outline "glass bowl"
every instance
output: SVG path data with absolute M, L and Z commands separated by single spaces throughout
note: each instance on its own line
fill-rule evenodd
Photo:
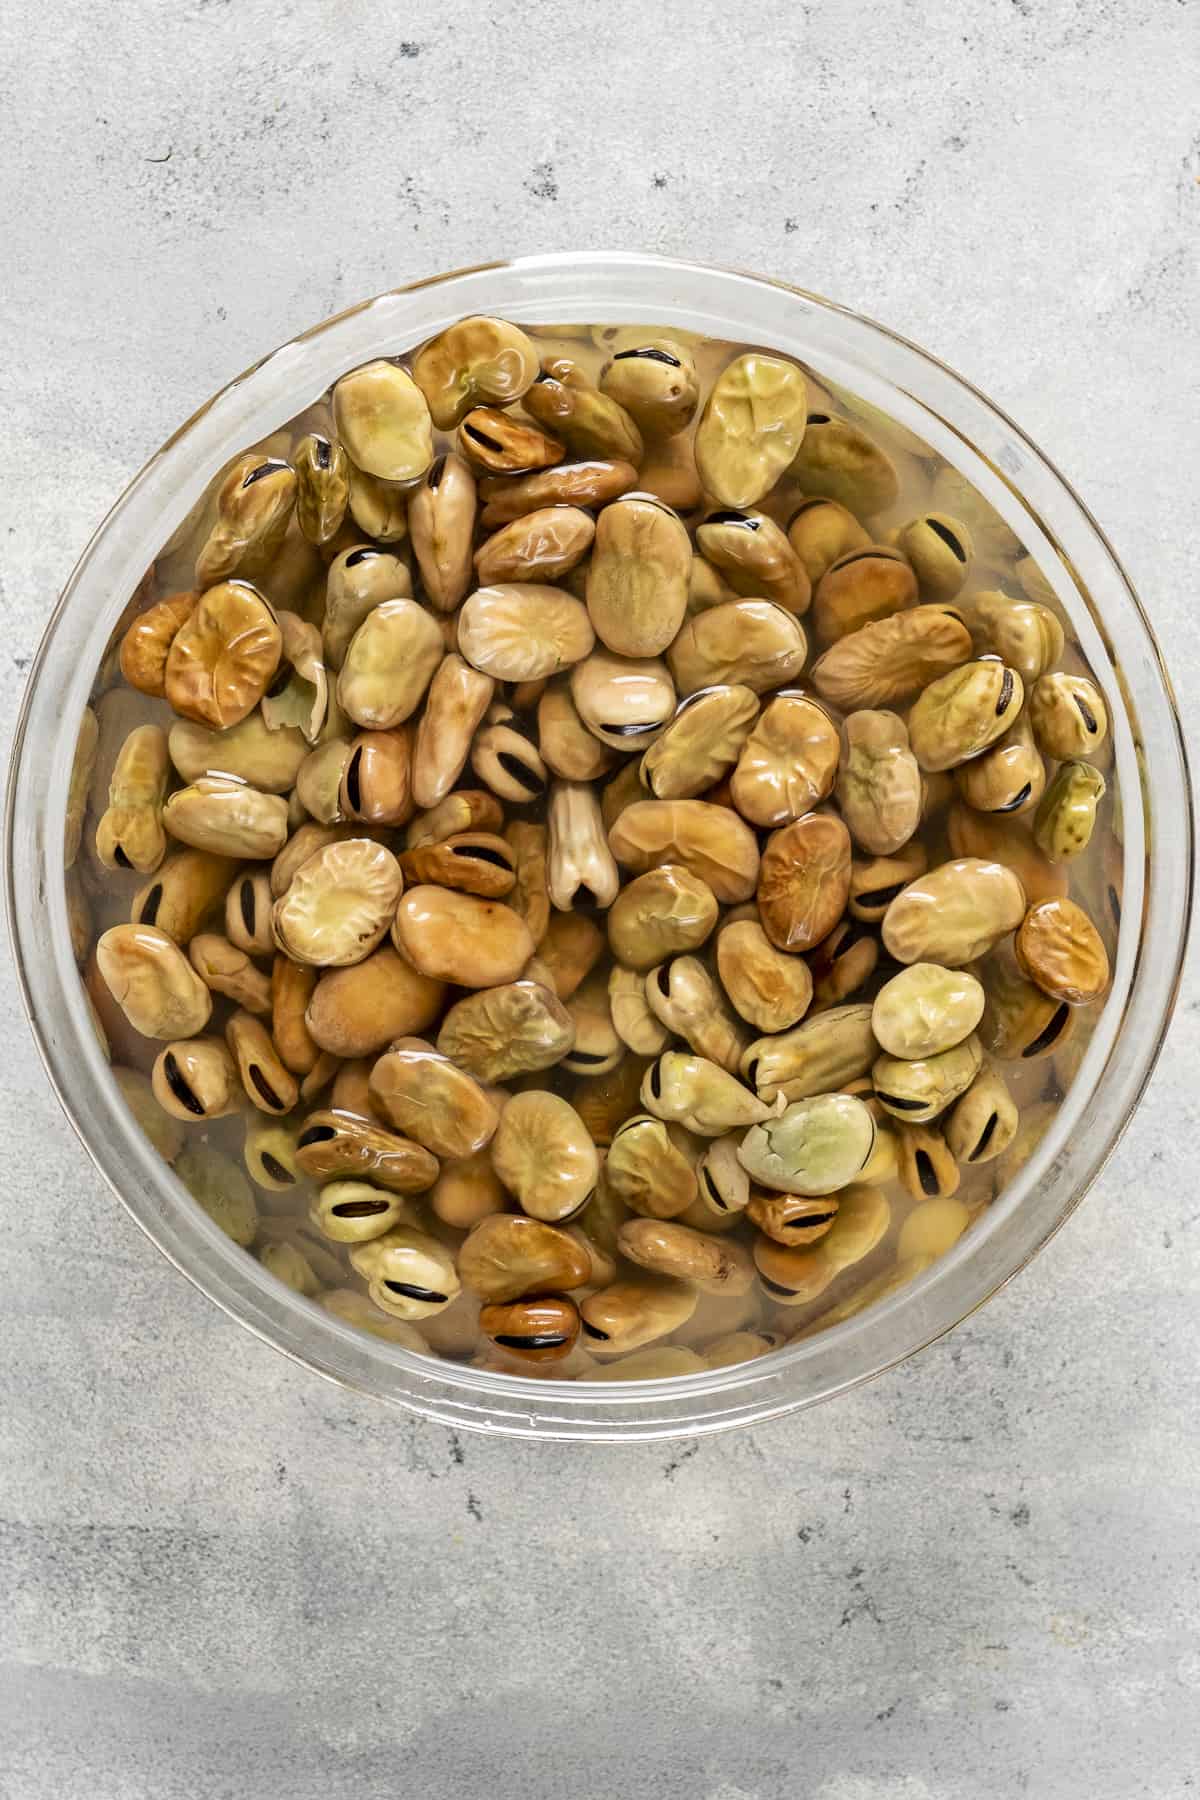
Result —
M 31 671 L 11 763 L 6 827 L 9 916 L 26 1008 L 47 1070 L 65 1111 L 99 1169 L 139 1224 L 180 1271 L 240 1323 L 318 1373 L 450 1426 L 532 1437 L 631 1440 L 691 1435 L 769 1418 L 831 1397 L 898 1362 L 958 1323 L 1027 1263 L 1076 1206 L 1119 1139 L 1154 1067 L 1175 999 L 1188 928 L 1192 879 L 1192 810 L 1186 757 L 1169 680 L 1142 608 L 1103 533 L 1060 474 L 1008 418 L 938 360 L 855 313 L 787 285 L 726 270 L 641 254 L 579 253 L 530 257 L 422 280 L 359 305 L 280 348 L 222 390 L 153 457 L 116 504 L 83 553 L 51 618 Z M 63 881 L 64 820 L 76 725 L 114 625 L 145 569 L 224 463 L 317 399 L 340 373 L 371 358 L 401 353 L 463 315 L 480 311 L 534 323 L 639 322 L 768 345 L 807 364 L 913 430 L 972 481 L 1035 558 L 1056 592 L 1112 704 L 1113 764 L 1123 801 L 1124 906 L 1111 993 L 1065 1100 L 1030 1160 L 956 1246 L 909 1285 L 834 1328 L 753 1362 L 714 1372 L 647 1382 L 571 1382 L 510 1377 L 422 1357 L 360 1333 L 285 1287 L 220 1232 L 159 1158 L 124 1105 L 90 1026 L 69 937 Z

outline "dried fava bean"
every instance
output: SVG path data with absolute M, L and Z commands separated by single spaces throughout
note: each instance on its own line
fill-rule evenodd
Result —
M 768 1237 L 781 1244 L 806 1246 L 816 1242 L 829 1230 L 837 1217 L 838 1203 L 836 1196 L 815 1197 L 774 1193 L 756 1192 L 750 1200 L 747 1209 L 748 1217 Z
M 586 1204 L 595 1188 L 599 1166 L 595 1147 L 575 1109 L 559 1095 L 543 1090 L 530 1090 L 513 1096 L 505 1105 L 491 1145 L 492 1162 L 497 1174 L 528 1216 L 553 1224 L 573 1216 Z
M 968 857 L 949 861 L 910 882 L 890 904 L 884 916 L 882 931 L 885 948 L 896 961 L 907 964 L 926 961 L 957 969 L 985 953 L 1020 924 L 1025 911 L 1025 892 L 1013 871 L 997 863 Z
M 486 1304 L 480 1311 L 480 1329 L 499 1349 L 536 1365 L 557 1363 L 570 1354 L 579 1336 L 580 1322 L 578 1311 L 571 1301 L 560 1296 L 525 1298 L 506 1304 Z
M 895 532 L 891 539 L 912 566 L 923 595 L 930 602 L 952 601 L 962 588 L 970 569 L 973 555 L 973 546 L 969 531 L 961 521 L 942 513 L 927 513 L 912 520 Z
M 276 556 L 287 530 L 298 488 L 295 474 L 288 463 L 251 453 L 238 459 L 217 491 L 217 518 L 195 564 L 195 585 L 202 589 L 241 573 L 250 576 L 261 574 Z
M 697 948 L 707 939 L 717 921 L 719 909 L 714 894 L 706 882 L 683 867 L 667 863 L 643 873 L 623 887 L 608 912 L 606 922 L 609 944 L 617 960 L 631 969 L 647 972 L 672 955 Z
M 521 732 L 510 723 L 513 715 L 508 709 L 493 706 L 488 715 L 488 722 L 476 735 L 471 753 L 471 767 L 476 776 L 503 799 L 516 804 L 526 804 L 545 794 L 548 783 L 547 769 L 538 751 Z
M 614 1355 L 638 1348 L 672 1332 L 685 1324 L 697 1307 L 700 1293 L 694 1284 L 647 1273 L 616 1281 L 581 1300 L 582 1339 L 591 1351 Z M 614 1371 L 606 1366 L 603 1377 L 611 1379 Z
M 749 1037 L 741 1023 L 734 1018 L 704 964 L 694 956 L 679 956 L 650 972 L 646 982 L 647 999 L 652 1011 L 672 1034 L 683 1038 L 692 1050 L 732 1073 L 737 1071 Z
M 1001 591 L 988 590 L 963 597 L 962 608 L 979 650 L 994 654 L 1019 673 L 1028 687 L 1062 658 L 1065 642 L 1063 627 L 1055 614 L 1045 605 L 1016 601 Z
M 369 545 L 355 545 L 340 553 L 328 570 L 322 639 L 325 662 L 330 669 L 340 670 L 349 644 L 366 617 L 380 604 L 400 598 L 411 598 L 412 588 L 408 568 L 397 554 Z
M 703 1293 L 736 1296 L 747 1293 L 754 1281 L 754 1267 L 749 1255 L 741 1245 L 676 1222 L 650 1218 L 630 1219 L 618 1232 L 618 1247 L 629 1260 L 657 1275 L 690 1282 Z
M 324 966 L 344 966 L 363 961 L 381 942 L 390 925 L 403 888 L 403 876 L 395 857 L 384 847 L 366 838 L 352 838 L 327 845 L 300 867 L 274 909 L 273 922 L 277 945 L 296 961 Z
M 526 334 L 510 322 L 474 314 L 455 323 L 422 347 L 413 360 L 413 377 L 425 398 L 434 423 L 440 431 L 452 430 L 478 402 L 504 406 L 522 397 L 536 378 L 539 368 L 538 352 Z
M 870 980 L 878 963 L 879 945 L 874 935 L 863 931 L 853 919 L 843 918 L 810 954 L 807 959 L 813 982 L 813 998 L 810 1011 L 814 1014 L 839 1004 Z
M 574 1030 L 574 1042 L 561 1061 L 562 1070 L 579 1075 L 604 1074 L 615 1068 L 624 1056 L 624 1045 L 612 1022 L 606 984 L 602 979 L 583 984 L 565 1004 Z
M 521 1215 L 497 1214 L 482 1219 L 470 1232 L 459 1252 L 459 1271 L 463 1284 L 472 1292 L 490 1302 L 510 1302 L 525 1298 L 578 1288 L 590 1278 L 590 1258 L 584 1247 L 570 1234 L 550 1224 Z
M 958 858 L 977 858 L 1006 865 L 1020 881 L 1029 903 L 1066 895 L 1068 884 L 1067 873 L 1053 865 L 1035 844 L 1026 826 L 1017 820 L 994 814 L 981 814 L 957 800 L 950 809 L 947 821 L 947 836 L 952 855 Z
M 338 434 L 354 467 L 370 476 L 388 483 L 411 483 L 421 478 L 434 460 L 430 412 L 424 396 L 410 375 L 395 363 L 380 359 L 364 365 L 340 378 L 333 388 L 333 412 Z
M 687 799 L 673 801 L 645 800 L 626 806 L 608 832 L 609 847 L 618 862 L 640 874 L 667 863 L 677 864 L 705 882 L 720 903 L 735 904 L 753 895 L 759 872 L 759 855 L 754 835 L 738 816 L 728 809 L 704 801 Z
M 224 937 L 215 933 L 200 933 L 192 938 L 189 947 L 189 960 L 211 991 L 222 994 L 251 1013 L 268 1013 L 271 1009 L 271 979 L 252 963 L 248 955 Z
M 725 925 L 717 938 L 717 969 L 726 994 L 738 1013 L 762 1033 L 782 1032 L 802 1019 L 812 999 L 813 985 L 810 969 L 800 956 L 788 954 L 774 947 L 758 921 L 747 919 Z
M 964 800 L 977 810 L 1016 814 L 1030 810 L 1038 804 L 1044 790 L 1046 775 L 1041 755 L 1034 740 L 1027 714 L 1023 712 L 1007 732 L 982 754 L 957 767 L 954 772 L 955 783 Z
M 668 800 L 698 797 L 712 787 L 736 762 L 759 715 L 759 700 L 750 688 L 735 683 L 701 690 L 685 699 L 645 753 L 641 765 L 642 780 L 655 798 Z
M 838 638 L 824 652 L 810 670 L 813 684 L 824 699 L 846 711 L 860 706 L 885 706 L 908 696 L 972 658 L 971 634 L 959 613 L 948 607 L 921 604 L 872 621 Z
M 495 474 L 512 474 L 545 468 L 560 462 L 566 454 L 563 443 L 494 407 L 478 407 L 469 412 L 458 427 L 457 442 L 462 455 L 484 471 Z
M 872 1006 L 865 1003 L 833 1008 L 798 1025 L 790 1031 L 761 1038 L 750 1044 L 743 1057 L 741 1072 L 745 1080 L 751 1083 L 762 1100 L 773 1103 L 781 1094 L 788 1103 L 840 1088 L 866 1075 L 880 1050 L 872 1030 Z
M 349 718 L 365 728 L 388 729 L 408 719 L 419 705 L 445 653 L 442 636 L 435 619 L 413 600 L 400 598 L 375 605 L 357 629 L 346 651 L 337 683 L 338 702 Z
M 556 357 L 543 362 L 539 373 L 523 398 L 526 411 L 564 441 L 576 457 L 614 457 L 638 464 L 644 451 L 641 436 L 633 420 L 618 402 L 598 390 L 579 366 L 567 357 Z
M 154 1096 L 160 1106 L 173 1117 L 193 1123 L 222 1117 L 236 1110 L 241 1099 L 241 1089 L 234 1061 L 219 1038 L 193 1037 L 168 1043 L 155 1060 L 151 1079 Z
M 428 1191 L 439 1178 L 439 1162 L 426 1148 L 368 1119 L 336 1108 L 310 1113 L 296 1137 L 296 1162 L 305 1175 L 323 1181 L 338 1178 L 356 1178 L 397 1194 L 409 1195 Z
M 590 514 L 577 507 L 557 506 L 539 509 L 515 520 L 488 537 L 474 554 L 475 579 L 480 586 L 511 582 L 554 582 L 574 569 L 589 552 L 595 533 L 595 522 Z
M 1041 676 L 1032 689 L 1029 705 L 1029 720 L 1039 748 L 1048 756 L 1060 760 L 1090 756 L 1102 746 L 1108 734 L 1108 717 L 1104 701 L 1096 685 L 1083 676 L 1059 672 Z
M 351 745 L 341 773 L 338 794 L 338 812 L 348 820 L 362 821 L 375 826 L 402 824 L 411 816 L 413 809 L 411 786 L 412 774 L 411 734 L 404 726 L 388 731 L 361 732 Z
M 151 697 L 162 697 L 165 692 L 165 670 L 170 647 L 177 633 L 192 613 L 200 596 L 193 590 L 171 595 L 151 606 L 131 622 L 122 639 L 119 657 L 121 672 L 128 684 Z
M 256 710 L 236 725 L 218 732 L 189 720 L 176 720 L 170 727 L 167 743 L 172 764 L 185 782 L 193 782 L 205 776 L 219 776 L 241 780 L 265 793 L 288 794 L 310 749 L 301 731 L 286 727 L 271 731 L 267 726 L 260 710 Z
M 651 1065 L 643 1080 L 641 1095 L 643 1105 L 657 1117 L 680 1124 L 702 1136 L 719 1137 L 739 1126 L 754 1124 L 770 1116 L 770 1108 L 741 1082 L 714 1063 L 702 1057 L 678 1052 L 666 1052 Z
M 916 606 L 918 598 L 916 579 L 902 553 L 885 546 L 874 544 L 849 552 L 830 565 L 814 589 L 812 617 L 817 639 L 824 646 Z
M 1015 956 L 1022 973 L 1051 998 L 1073 1005 L 1085 1005 L 1102 996 L 1109 984 L 1109 964 L 1103 941 L 1087 913 L 1071 899 L 1047 899 L 1028 908 L 1014 939 Z
M 395 1193 L 364 1180 L 352 1179 L 335 1179 L 322 1188 L 312 1199 L 309 1209 L 309 1217 L 313 1225 L 332 1242 L 352 1244 L 367 1242 L 380 1236 L 402 1223 L 410 1222 L 403 1200 Z
M 813 411 L 807 417 L 804 434 L 790 471 L 805 492 L 836 500 L 858 516 L 879 513 L 894 505 L 899 495 L 899 478 L 895 465 L 885 451 L 852 421 Z
M 823 708 L 800 693 L 781 693 L 767 703 L 742 748 L 730 785 L 735 807 L 752 823 L 761 827 L 783 826 L 797 819 L 831 794 L 838 767 L 841 746 L 837 729 Z
M 1061 764 L 1038 805 L 1033 824 L 1033 835 L 1039 850 L 1054 863 L 1063 862 L 1080 854 L 1088 847 L 1095 825 L 1098 807 L 1106 792 L 1105 778 L 1089 763 L 1072 760 Z M 1044 897 L 1030 893 L 1031 900 Z
M 550 469 L 518 477 L 490 477 L 481 482 L 480 493 L 485 503 L 480 522 L 486 531 L 545 507 L 556 504 L 599 509 L 638 485 L 638 472 L 635 465 L 619 460 L 595 459 L 557 465 Z
M 574 1039 L 574 1026 L 566 1009 L 553 993 L 533 982 L 523 980 L 468 995 L 448 1010 L 437 1039 L 439 1051 L 483 1082 L 501 1082 L 521 1073 L 551 1067 L 569 1053 Z
M 692 441 L 687 435 L 650 442 L 639 468 L 637 487 L 681 514 L 691 513 L 702 505 L 704 496 L 695 463 Z
M 814 496 L 804 501 L 797 507 L 788 523 L 788 541 L 814 587 L 832 563 L 850 552 L 868 546 L 871 541 L 870 535 L 851 512 L 834 500 Z
M 429 1205 L 435 1216 L 454 1230 L 468 1231 L 483 1218 L 505 1211 L 507 1198 L 492 1165 L 489 1153 L 485 1150 L 450 1163 L 441 1171 L 429 1194 Z
M 376 1238 L 352 1247 L 349 1253 L 351 1265 L 368 1281 L 368 1295 L 375 1305 L 396 1317 L 413 1320 L 427 1317 L 447 1306 L 459 1293 L 461 1284 L 451 1252 L 431 1236 L 410 1227 L 399 1226 Z
M 956 1193 L 961 1181 L 961 1172 L 953 1154 L 941 1132 L 932 1126 L 919 1123 L 899 1122 L 896 1128 L 899 1178 L 910 1196 L 917 1201 L 940 1196 L 947 1197 Z
M 442 1009 L 446 995 L 442 982 L 417 969 L 386 944 L 364 960 L 349 967 L 331 969 L 321 975 L 307 1003 L 303 1021 L 312 1040 L 321 1050 L 346 1058 L 374 1055 L 395 1039 L 419 1033 L 431 1025 Z
M 974 1082 L 982 1061 L 982 1047 L 973 1033 L 959 1043 L 935 1055 L 917 1059 L 904 1059 L 882 1054 L 873 1065 L 872 1076 L 876 1098 L 890 1114 L 910 1122 L 925 1123 L 938 1115 Z
M 255 708 L 276 672 L 282 651 L 282 632 L 266 600 L 247 582 L 226 580 L 203 594 L 173 639 L 167 656 L 164 679 L 165 696 L 175 711 L 220 730 L 237 723 Z
M 437 804 L 450 791 L 465 766 L 476 731 L 493 699 L 495 683 L 491 677 L 470 667 L 462 657 L 453 652 L 444 657 L 431 682 L 418 728 L 412 766 L 412 794 L 416 805 L 427 809 Z
M 96 849 L 100 862 L 107 868 L 131 869 L 151 874 L 162 861 L 166 844 L 160 816 L 170 772 L 166 736 L 158 726 L 149 724 L 136 727 L 126 738 L 118 754 L 109 785 L 109 804 L 96 829 Z
M 613 856 L 605 837 L 598 803 L 593 788 L 583 783 L 556 781 L 551 788 L 548 815 L 549 843 L 547 861 L 547 890 L 553 907 L 566 911 L 582 899 L 603 908 L 612 904 L 621 883 Z
M 290 1111 L 299 1098 L 298 1085 L 279 1057 L 269 1033 L 260 1021 L 244 1010 L 233 1013 L 226 1027 L 226 1041 L 237 1063 L 243 1087 L 252 1104 L 261 1111 L 281 1115 Z
M 305 1014 L 316 985 L 317 975 L 315 968 L 294 962 L 278 951 L 274 957 L 271 978 L 271 1037 L 284 1064 L 293 1075 L 306 1077 L 315 1069 L 321 1054 L 308 1029 Z
M 921 809 L 921 773 L 909 746 L 907 729 L 897 714 L 888 711 L 863 709 L 851 713 L 843 722 L 841 755 L 837 783 L 837 796 L 843 819 L 858 847 L 874 855 L 891 855 L 908 842 L 918 827 Z
M 985 1047 L 1002 1059 L 1018 1058 L 1027 1062 L 1050 1054 L 1062 1048 L 1071 1035 L 1075 1023 L 1072 1005 L 1063 1000 L 1056 1000 L 1024 976 L 1010 947 L 1000 946 L 979 965 L 978 973 L 988 998 L 979 1032 Z
M 698 424 L 694 444 L 698 472 L 708 492 L 724 507 L 755 506 L 795 459 L 805 432 L 807 389 L 803 372 L 793 363 L 754 351 L 735 357 L 716 378 Z
M 498 1102 L 472 1075 L 452 1062 L 448 1056 L 417 1037 L 400 1038 L 375 1062 L 370 1075 L 370 1101 L 393 1126 L 443 1160 L 473 1155 L 490 1142 L 500 1118 Z
M 958 1162 L 972 1166 L 993 1160 L 1008 1148 L 1016 1133 L 1019 1117 L 1017 1108 L 1001 1075 L 993 1068 L 985 1066 L 972 1084 L 954 1105 L 944 1127 L 947 1145 Z
M 465 601 L 458 616 L 458 647 L 470 665 L 499 680 L 520 682 L 554 674 L 585 658 L 594 645 L 594 634 L 583 604 L 560 588 L 538 583 L 509 583 L 478 589 Z
M 466 987 L 490 987 L 516 979 L 534 951 L 533 937 L 518 914 L 500 902 L 432 885 L 409 887 L 399 902 L 391 929 L 393 943 L 404 958 L 425 977 Z
M 659 438 L 670 438 L 687 428 L 697 407 L 699 391 L 694 360 L 689 350 L 671 338 L 653 336 L 634 346 L 616 351 L 600 371 L 598 383 L 601 393 L 618 403 L 644 433 Z
M 604 1166 L 604 1178 L 607 1191 L 636 1213 L 664 1220 L 685 1211 L 697 1197 L 696 1154 L 685 1132 L 649 1114 L 635 1113 L 615 1131 Z
M 271 1123 L 265 1117 L 247 1116 L 242 1158 L 254 1184 L 270 1192 L 287 1192 L 295 1187 L 300 1177 L 296 1153 L 296 1133 L 294 1128 L 279 1122 Z
M 929 962 L 916 962 L 905 968 L 882 987 L 872 1006 L 872 1030 L 883 1051 L 893 1058 L 915 1059 L 935 1056 L 961 1042 L 973 1032 L 981 1019 L 985 1002 L 984 990 L 975 976 L 960 968 L 951 970 Z
M 844 912 L 849 890 L 851 847 L 849 833 L 841 820 L 832 814 L 810 813 L 771 835 L 763 852 L 757 886 L 757 902 L 763 927 L 772 944 L 785 951 L 804 951 L 822 940 Z
M 578 913 L 555 911 L 551 917 L 538 950 L 538 956 L 558 998 L 565 1002 L 570 999 L 598 962 L 604 951 L 604 934 L 593 921 Z
M 826 1093 L 791 1103 L 778 1117 L 768 1117 L 751 1127 L 738 1150 L 739 1160 L 752 1179 L 773 1190 L 817 1197 L 837 1192 L 858 1178 L 874 1150 L 875 1120 L 861 1099 L 842 1093 Z
M 908 719 L 911 746 L 923 770 L 938 771 L 952 768 L 976 756 L 1003 735 L 1018 718 L 1025 694 L 1020 675 L 995 659 L 984 658 L 964 665 L 930 683 L 916 699 Z
M 570 678 L 570 692 L 581 721 L 594 736 L 617 750 L 645 748 L 670 720 L 675 710 L 675 691 L 665 665 L 658 660 L 620 657 L 603 650 L 595 650 L 573 667 Z
M 466 832 L 496 833 L 503 825 L 503 812 L 493 795 L 482 790 L 461 790 L 450 794 L 436 806 L 413 819 L 405 833 L 405 846 L 408 851 L 434 845 Z
M 567 681 L 559 680 L 547 684 L 537 703 L 538 748 L 545 765 L 555 774 L 567 780 L 591 782 L 609 772 L 620 760 L 617 752 L 591 732 L 580 717 Z
M 858 1182 L 840 1193 L 837 1216 L 827 1233 L 813 1247 L 788 1247 L 762 1235 L 753 1248 L 761 1284 L 770 1298 L 783 1305 L 802 1305 L 818 1297 L 843 1270 L 864 1259 L 882 1240 L 890 1223 L 891 1211 L 889 1203 L 878 1187 Z
M 399 860 L 406 882 L 427 883 L 489 898 L 500 898 L 511 893 L 515 884 L 515 856 L 507 840 L 489 832 L 473 831 L 455 834 L 439 842 L 403 852 Z
M 692 556 L 687 530 L 677 515 L 652 496 L 632 493 L 604 507 L 599 517 L 586 582 L 587 610 L 596 635 L 607 649 L 619 655 L 637 658 L 657 657 L 671 645 L 685 616 Z
M 806 613 L 812 596 L 810 579 L 784 532 L 767 514 L 752 510 L 723 509 L 708 514 L 695 533 L 698 549 L 724 576 L 736 593 L 748 597 L 769 599 L 793 613 Z
M 186 1039 L 203 1030 L 211 1015 L 212 1001 L 208 990 L 177 945 L 165 932 L 144 924 L 123 924 L 109 928 L 98 938 L 95 953 L 99 975 L 129 1024 L 144 1037 L 167 1040 Z
M 670 1034 L 651 1011 L 646 997 L 644 975 L 617 963 L 611 971 L 609 978 L 609 994 L 610 1014 L 614 1028 L 627 1047 L 639 1056 L 654 1057 L 669 1043 Z
M 758 694 L 786 684 L 800 673 L 808 651 L 803 628 L 794 615 L 770 601 L 744 599 L 722 603 L 688 619 L 671 644 L 666 658 L 680 695 L 721 684 L 740 684 Z
M 236 1243 L 246 1249 L 254 1240 L 257 1226 L 257 1213 L 250 1185 L 235 1163 L 228 1157 L 205 1144 L 190 1145 L 181 1152 L 175 1164 L 175 1172 L 192 1197 L 222 1231 Z
M 180 841 L 216 855 L 257 860 L 273 859 L 287 838 L 287 803 L 281 796 L 265 794 L 238 780 L 207 776 L 169 796 L 161 815 L 166 830 Z
M 296 517 L 301 530 L 308 541 L 320 547 L 336 536 L 345 518 L 349 497 L 349 465 L 344 447 L 319 433 L 311 432 L 301 439 L 292 456 L 297 483 L 295 502 Z

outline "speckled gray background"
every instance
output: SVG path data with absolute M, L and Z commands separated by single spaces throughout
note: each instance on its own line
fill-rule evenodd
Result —
M 458 1439 L 337 1392 L 247 1337 L 169 1271 L 104 1190 L 62 1121 L 27 1038 L 5 968 L 0 1149 L 0 1795 L 5 1800 L 352 1800 L 656 1796 L 658 1800 L 1172 1800 L 1200 1787 L 1197 1509 L 1200 1315 L 1196 996 L 1191 988 L 1149 1098 L 1094 1196 L 1028 1275 L 945 1343 L 836 1407 L 736 1437 L 621 1452 Z M 1045 445 L 1104 521 L 1142 591 L 1185 696 L 1200 683 L 1196 599 L 1200 13 L 1176 0 L 845 0 L 560 4 L 432 0 L 7 0 L 0 12 L 0 384 L 4 410 L 0 682 L 7 725 L 52 598 L 93 526 L 147 454 L 219 383 L 292 332 L 392 282 L 498 254 L 575 245 L 649 247 L 757 267 L 861 306 L 969 373 Z

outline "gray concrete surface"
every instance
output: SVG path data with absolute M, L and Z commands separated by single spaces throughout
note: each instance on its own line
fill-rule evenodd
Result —
M 737 1437 L 624 1452 L 455 1439 L 334 1391 L 238 1331 L 170 1271 L 105 1192 L 63 1123 L 25 1033 L 7 968 L 0 1010 L 0 1196 L 0 1794 L 7 1800 L 326 1800 L 654 1794 L 661 1800 L 1133 1800 L 1172 1800 L 1200 1788 L 1197 1506 L 1200 1327 L 1196 985 L 1184 997 L 1166 1065 L 1095 1195 L 1029 1274 L 948 1341 L 834 1408 Z M 1196 601 L 1200 15 L 1173 0 L 975 0 L 934 9 L 907 0 L 553 5 L 536 0 L 176 0 L 9 0 L 0 12 L 0 386 L 4 416 L 0 686 L 7 725 L 51 601 L 86 536 L 142 460 L 216 385 L 295 330 L 384 285 L 495 254 L 571 245 L 645 246 L 758 267 L 854 303 L 945 355 L 1018 417 L 1080 486 L 1139 582 L 1186 699 L 1200 682 Z

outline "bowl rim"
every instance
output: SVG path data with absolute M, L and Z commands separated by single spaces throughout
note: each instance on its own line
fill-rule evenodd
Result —
M 1187 751 L 1167 670 L 1145 610 L 1104 532 L 1054 464 L 1000 408 L 939 358 L 860 312 L 787 282 L 717 265 L 639 252 L 579 251 L 498 260 L 424 277 L 358 302 L 292 338 L 222 386 L 173 433 L 126 487 L 88 541 L 54 606 L 29 671 L 13 738 L 5 806 L 6 890 L 10 933 L 23 1005 L 46 1072 L 73 1129 L 127 1211 L 182 1273 L 239 1323 L 319 1374 L 457 1427 L 529 1436 L 632 1440 L 698 1434 L 780 1414 L 840 1393 L 895 1365 L 951 1329 L 1010 1281 L 1061 1227 L 1115 1149 L 1154 1069 L 1174 1007 L 1189 939 L 1193 880 L 1193 805 Z M 1152 1041 L 1140 1044 L 1125 1075 L 1121 1106 L 1077 1155 L 1073 1191 L 1041 1225 L 1022 1251 L 948 1309 L 933 1303 L 950 1273 L 974 1261 L 975 1232 L 915 1281 L 852 1318 L 752 1364 L 646 1382 L 533 1380 L 421 1357 L 364 1335 L 276 1282 L 189 1202 L 184 1247 L 204 1259 L 202 1269 L 180 1249 L 177 1202 L 186 1191 L 127 1116 L 119 1171 L 110 1144 L 103 1155 L 78 1115 L 74 1079 L 80 1052 L 96 1080 L 116 1091 L 96 1044 L 77 1030 L 84 1003 L 61 992 L 74 1035 L 40 1003 L 53 988 L 33 966 L 41 915 L 22 908 L 22 883 L 36 842 L 37 895 L 51 915 L 51 932 L 66 917 L 45 832 L 63 815 L 52 788 L 34 804 L 22 783 L 31 727 L 60 631 L 96 557 L 154 475 L 186 449 L 196 430 L 230 399 L 245 400 L 264 370 L 394 301 L 495 276 L 566 278 L 568 271 L 598 280 L 652 274 L 782 296 L 894 348 L 978 408 L 1047 479 L 1055 500 L 1070 508 L 1113 578 L 1147 661 L 1151 695 L 1162 702 L 1182 812 L 1173 898 L 1174 944 L 1159 944 L 1151 966 L 1142 960 L 1150 901 L 1143 901 L 1121 1017 L 1080 1112 L 1092 1101 L 1120 1040 L 1140 972 L 1153 965 L 1157 994 Z M 902 387 L 901 394 L 973 452 L 1025 510 L 1030 503 L 1001 462 L 989 461 L 958 426 Z M 1010 1212 L 1051 1165 L 1054 1127 L 1038 1153 L 988 1212 L 996 1210 L 1020 1188 Z M 791 1392 L 787 1377 L 805 1365 L 826 1369 L 815 1392 Z M 1075 575 L 1068 548 L 1034 511 L 1049 544 Z M 128 1161 L 156 1193 L 130 1192 Z M 904 1339 L 884 1348 L 887 1325 L 905 1319 Z M 837 1374 L 837 1355 L 857 1343 L 861 1354 Z M 534 319 L 541 296 L 532 291 L 520 318 Z M 1143 804 L 1153 819 L 1149 782 L 1142 780 Z M 1130 712 L 1123 672 L 1113 674 Z M 1095 619 L 1101 642 L 1107 642 L 1107 620 Z M 1068 1100 L 1082 1084 L 1082 1067 L 1074 1076 Z M 1076 589 L 1088 607 L 1093 602 L 1076 577 Z

